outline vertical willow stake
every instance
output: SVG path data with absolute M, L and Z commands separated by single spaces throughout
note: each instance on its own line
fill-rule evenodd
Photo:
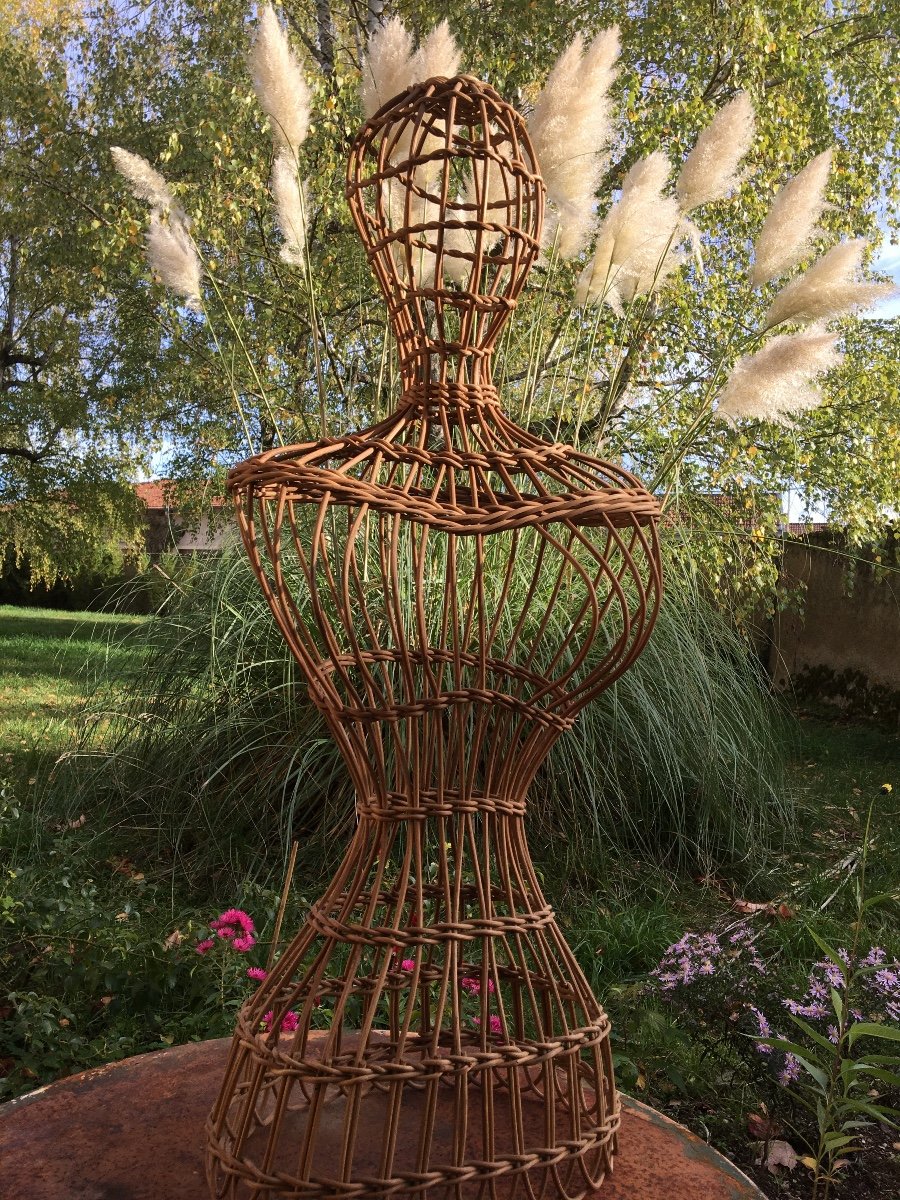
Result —
M 490 373 L 493 350 L 538 253 L 545 191 L 521 117 L 483 82 L 464 76 L 419 84 L 382 107 L 356 137 L 348 169 L 348 203 L 385 297 L 398 350 L 402 391 L 394 411 L 370 430 L 256 455 L 229 476 L 245 545 L 268 602 L 346 763 L 357 792 L 358 827 L 336 876 L 241 1012 L 220 1094 L 209 1120 L 207 1167 L 211 1195 L 222 1200 L 384 1200 L 409 1195 L 465 1200 L 584 1196 L 601 1185 L 612 1165 L 620 1116 L 610 1054 L 609 1021 L 561 934 L 531 862 L 523 828 L 527 790 L 554 743 L 571 727 L 581 708 L 627 669 L 647 642 L 661 597 L 657 501 L 628 472 L 566 446 L 548 444 L 507 419 Z M 471 169 L 476 184 L 467 202 L 455 201 L 459 169 Z

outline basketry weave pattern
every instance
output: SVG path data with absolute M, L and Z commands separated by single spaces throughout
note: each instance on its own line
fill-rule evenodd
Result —
M 420 84 L 386 106 L 362 129 L 348 169 L 348 201 L 386 299 L 400 354 L 403 394 L 390 418 L 363 432 L 264 453 L 235 468 L 230 477 L 245 545 L 277 622 L 346 761 L 356 788 L 359 826 L 337 875 L 239 1019 L 225 1082 L 208 1126 L 210 1191 L 216 1197 L 379 1197 L 418 1192 L 450 1197 L 581 1196 L 599 1186 L 611 1166 L 619 1117 L 609 1051 L 608 1022 L 556 924 L 531 862 L 524 834 L 525 794 L 556 739 L 571 725 L 581 707 L 627 669 L 647 641 L 660 598 L 656 502 L 627 471 L 564 446 L 545 443 L 504 416 L 491 377 L 491 353 L 538 252 L 544 192 L 526 130 L 517 113 L 478 80 L 462 77 Z M 313 1027 L 331 1030 L 320 1055 L 306 1051 Z M 293 1036 L 278 1035 L 287 1014 Z

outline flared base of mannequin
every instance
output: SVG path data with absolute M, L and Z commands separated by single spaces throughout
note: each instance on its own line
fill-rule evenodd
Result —
M 578 1087 L 574 1120 L 566 1072 L 511 1067 L 477 1074 L 432 1074 L 430 1083 L 367 1083 L 363 1088 L 331 1085 L 317 1090 L 296 1088 L 288 1104 L 275 1083 L 256 1103 L 257 1127 L 243 1139 L 238 1161 L 231 1156 L 227 1137 L 213 1140 L 213 1195 L 224 1200 L 249 1200 L 280 1184 L 277 1194 L 292 1197 L 363 1195 L 379 1200 L 400 1194 L 427 1195 L 430 1200 L 476 1200 L 489 1194 L 493 1200 L 580 1200 L 596 1191 L 612 1169 L 619 1112 L 607 1113 L 602 1124 L 589 1123 L 581 1106 L 594 1101 Z M 244 1128 L 246 1109 L 237 1090 L 233 1127 Z M 343 1060 L 353 1060 L 357 1037 L 347 1033 L 342 1042 Z M 555 1081 L 556 1101 L 548 1108 L 543 1096 L 546 1080 Z M 278 1138 L 274 1152 L 268 1150 L 270 1126 L 277 1113 Z M 411 1079 L 422 1072 L 421 1062 L 407 1055 Z M 311 1050 L 318 1051 L 325 1034 L 313 1033 Z M 379 1046 L 379 1034 L 372 1032 L 369 1048 Z M 346 1149 L 348 1128 L 354 1132 L 351 1150 Z M 396 1066 L 386 1053 L 386 1066 L 396 1072 Z
M 230 1038 L 178 1047 L 104 1066 L 48 1086 L 0 1108 L 0 1158 L 4 1193 L 22 1200 L 200 1200 L 209 1200 L 203 1162 L 206 1119 L 220 1086 L 230 1046 Z M 625 1097 L 614 1171 L 596 1194 L 597 1200 L 761 1200 L 762 1194 L 738 1169 L 694 1135 L 646 1107 Z M 278 1191 L 268 1191 L 265 1200 L 279 1200 Z

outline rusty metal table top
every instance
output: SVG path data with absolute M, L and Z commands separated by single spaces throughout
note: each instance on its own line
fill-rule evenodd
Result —
M 204 1124 L 221 1080 L 230 1041 L 223 1039 L 171 1048 L 110 1064 L 50 1085 L 0 1108 L 0 1200 L 209 1200 L 203 1170 Z M 623 1097 L 623 1122 L 614 1173 L 598 1193 L 599 1200 L 761 1200 L 762 1194 L 734 1165 L 693 1134 L 639 1102 Z

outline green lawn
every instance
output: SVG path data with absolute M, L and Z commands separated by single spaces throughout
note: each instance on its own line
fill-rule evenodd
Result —
M 71 719 L 89 692 L 99 671 L 124 668 L 139 649 L 141 629 L 148 618 L 25 608 L 0 605 L 0 753 L 8 765 L 65 749 L 71 739 Z

